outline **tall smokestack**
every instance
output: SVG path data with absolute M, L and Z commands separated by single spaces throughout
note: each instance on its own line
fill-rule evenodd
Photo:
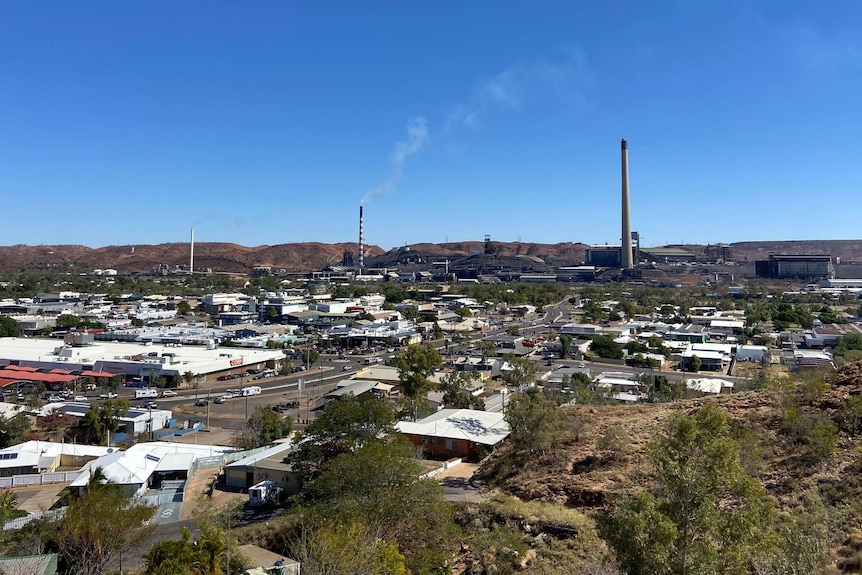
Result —
M 622 194 L 621 200 L 622 206 L 622 223 L 621 227 L 622 241 L 621 265 L 622 269 L 633 269 L 633 257 L 629 205 L 628 153 L 626 140 L 622 138 L 621 143 Z
M 190 251 L 190 256 L 189 269 L 190 273 L 193 273 L 194 267 L 194 245 L 195 241 L 194 236 L 194 228 L 191 228 Z
M 359 212 L 359 233 L 358 264 L 358 268 L 360 272 L 364 266 L 364 248 L 363 217 L 363 207 L 364 206 L 360 205 Z

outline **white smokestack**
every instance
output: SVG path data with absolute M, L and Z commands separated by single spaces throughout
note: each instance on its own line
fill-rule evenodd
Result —
M 194 233 L 194 228 L 191 228 L 190 249 L 190 258 L 189 269 L 190 273 L 193 273 L 194 267 L 194 246 L 195 242 Z
M 622 242 L 621 265 L 622 269 L 633 269 L 633 257 L 629 207 L 628 157 L 626 140 L 622 138 L 621 143 L 622 194 L 621 202 L 622 204 L 622 224 L 621 228 L 622 238 Z
M 364 206 L 360 205 L 359 212 L 359 237 L 358 260 L 358 267 L 360 274 L 364 264 L 364 244 L 363 221 L 363 207 Z

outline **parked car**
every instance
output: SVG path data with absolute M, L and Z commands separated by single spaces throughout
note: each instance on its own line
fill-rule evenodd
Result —
M 162 392 L 162 397 L 174 397 L 178 396 L 178 393 L 173 390 L 167 389 Z
M 302 365 L 297 365 L 299 366 L 294 366 L 291 370 L 292 373 L 302 372 L 307 370 L 306 366 Z

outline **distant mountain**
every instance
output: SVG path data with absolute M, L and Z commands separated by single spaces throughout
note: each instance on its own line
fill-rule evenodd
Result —
M 162 264 L 172 267 L 179 265 L 187 266 L 189 261 L 189 243 L 168 243 L 153 245 L 129 245 L 94 248 L 78 245 L 0 246 L 0 272 L 40 269 L 63 270 L 81 272 L 110 268 L 123 272 L 147 272 Z M 229 243 L 195 243 L 195 268 L 237 273 L 249 273 L 254 266 L 263 265 L 298 272 L 320 269 L 329 264 L 340 264 L 345 251 L 356 254 L 358 249 L 357 243 L 297 243 L 250 247 Z M 829 253 L 845 262 L 862 260 L 862 240 L 808 240 L 804 241 L 741 242 L 730 244 L 736 261 L 763 259 L 771 252 L 783 254 L 814 254 Z M 500 256 L 526 256 L 542 258 L 552 265 L 564 265 L 584 260 L 587 244 L 571 242 L 551 244 L 510 242 L 493 242 L 493 248 Z M 411 251 L 435 258 L 460 258 L 484 252 L 485 246 L 481 241 L 439 243 L 421 243 L 408 246 Z M 365 247 L 366 260 L 371 262 L 396 250 L 387 251 L 373 245 Z M 700 254 L 706 254 L 707 246 L 689 245 L 681 246 Z

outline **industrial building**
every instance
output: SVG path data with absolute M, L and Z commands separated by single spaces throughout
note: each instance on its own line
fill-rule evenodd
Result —
M 755 262 L 755 273 L 759 277 L 778 279 L 834 278 L 835 272 L 831 255 L 782 255 L 770 254 L 767 260 L 760 260 Z

